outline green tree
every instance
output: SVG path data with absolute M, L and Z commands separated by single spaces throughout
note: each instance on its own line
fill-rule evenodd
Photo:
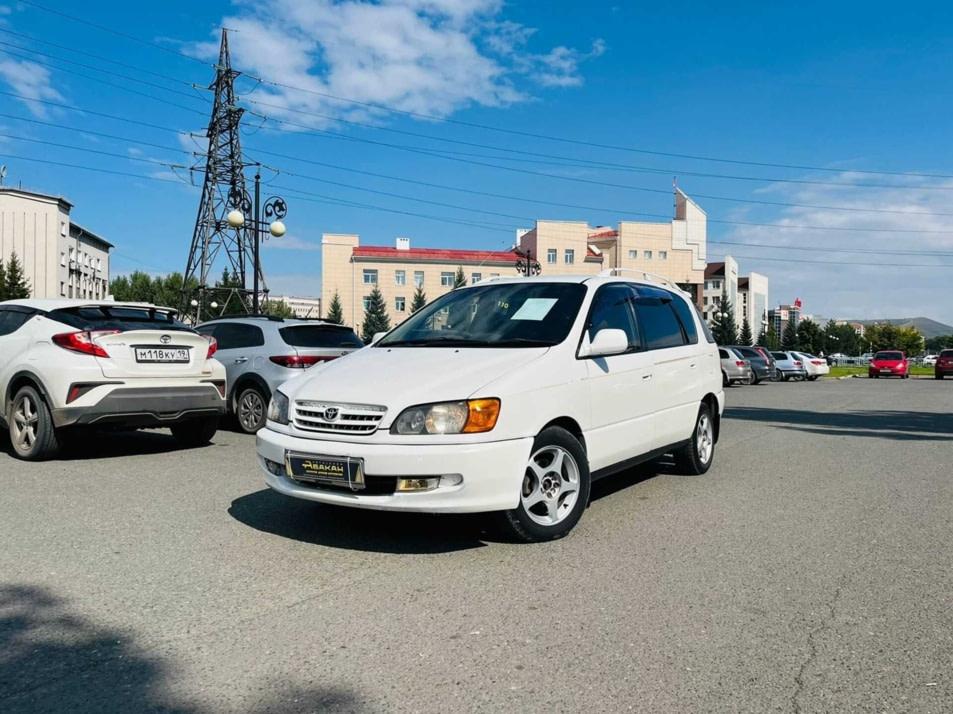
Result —
M 262 312 L 265 314 L 277 317 L 286 318 L 291 318 L 296 316 L 292 308 L 283 300 L 268 300 L 262 308 Z
M 737 325 L 736 325 L 733 306 L 728 298 L 726 290 L 723 286 L 720 302 L 715 307 L 715 311 L 713 321 L 711 326 L 713 335 L 718 345 L 733 345 L 738 343 Z
M 798 325 L 798 342 L 802 350 L 815 355 L 824 351 L 824 333 L 818 324 L 809 319 L 806 319 Z
M 925 340 L 925 349 L 929 352 L 936 353 L 944 349 L 953 348 L 953 335 L 941 335 Z
M 781 338 L 781 349 L 786 350 L 795 350 L 799 348 L 798 333 L 798 327 L 795 320 L 789 319 L 787 322 Z
M 422 285 L 418 285 L 415 290 L 410 310 L 410 314 L 412 314 L 424 307 L 427 303 L 427 299 L 422 287 Z
M 217 315 L 239 315 L 251 313 L 250 298 L 245 291 L 245 286 L 237 273 L 231 273 L 227 267 L 223 271 L 221 278 L 217 281 L 208 298 L 209 306 L 203 309 L 203 316 L 211 312 Z M 218 308 L 210 308 L 210 301 L 218 302 Z
M 391 326 L 384 298 L 378 287 L 375 285 L 369 297 L 369 306 L 365 312 L 362 326 L 361 339 L 368 344 L 376 333 L 389 331 Z
M 6 270 L 4 265 L 4 261 L 0 260 L 0 301 L 3 301 L 7 299 L 6 294 Z
M 29 298 L 31 294 L 30 285 L 23 272 L 22 266 L 15 252 L 12 252 L 6 268 L 4 299 L 8 300 L 23 299 Z
M 739 343 L 743 345 L 752 345 L 754 342 L 753 336 L 747 316 L 744 316 L 741 331 L 739 337 Z
M 325 319 L 329 322 L 341 325 L 344 324 L 343 310 L 339 293 L 336 289 L 329 305 L 327 315 Z
M 454 279 L 454 289 L 462 287 L 467 285 L 467 279 L 464 271 L 462 266 L 458 266 Z

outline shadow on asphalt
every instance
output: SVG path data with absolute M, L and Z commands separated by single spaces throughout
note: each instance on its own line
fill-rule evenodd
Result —
M 906 411 L 886 411 L 818 412 L 813 411 L 754 407 L 731 407 L 725 411 L 725 420 L 754 421 L 778 426 L 782 428 L 823 435 L 877 438 L 895 440 L 928 441 L 953 441 L 953 414 L 929 413 Z
M 486 519 L 478 515 L 441 515 L 386 512 L 326 505 L 283 496 L 268 488 L 233 500 L 228 512 L 236 520 L 259 531 L 302 542 L 340 549 L 395 554 L 432 554 L 461 551 L 485 546 L 487 541 L 496 540 L 485 528 Z
M 44 588 L 25 585 L 2 585 L 0 589 L 0 709 L 5 713 L 81 714 L 85 712 L 160 712 L 164 714 L 203 714 L 211 710 L 186 701 L 170 701 L 167 694 L 175 670 L 157 657 L 137 646 L 127 633 L 98 626 L 70 610 L 66 601 Z M 290 714 L 298 712 L 360 712 L 369 710 L 354 693 L 337 689 L 269 688 L 262 682 L 262 691 L 276 692 L 266 702 L 242 711 L 251 714 Z
M 210 445 L 199 447 L 184 447 L 166 430 L 139 430 L 137 431 L 80 431 L 64 433 L 62 446 L 55 460 L 62 461 L 77 461 L 169 453 L 214 446 L 215 438 Z M 14 458 L 14 452 L 7 432 L 3 431 L 0 435 L 0 451 Z

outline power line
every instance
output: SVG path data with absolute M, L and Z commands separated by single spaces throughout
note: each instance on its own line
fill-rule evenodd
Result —
M 39 4 L 28 0 L 16 0 L 20 3 L 51 14 L 57 15 L 69 20 L 98 29 L 105 32 L 169 53 L 195 61 L 207 66 L 213 66 L 208 62 L 182 52 L 113 29 L 108 27 L 97 24 Z
M 0 117 L 58 129 L 77 132 L 86 135 L 110 139 L 169 151 L 182 152 L 192 155 L 191 153 L 181 148 L 170 147 L 121 136 L 114 135 L 75 127 L 69 127 L 50 122 L 46 122 L 41 120 L 13 115 L 0 113 Z M 177 132 L 183 135 L 187 132 Z
M 917 251 L 867 249 L 844 249 L 828 246 L 796 246 L 743 242 L 726 241 L 714 239 L 708 239 L 707 244 L 739 246 L 777 250 L 785 250 L 815 252 L 823 251 L 836 253 L 859 254 L 867 254 L 913 256 L 926 256 L 953 257 L 953 251 L 933 251 L 929 250 Z
M 185 169 L 190 167 L 184 165 L 180 165 L 146 158 L 133 156 L 89 148 L 37 139 L 0 133 L 0 138 L 4 138 L 73 150 L 125 160 L 162 166 L 164 167 Z M 175 151 L 188 154 L 191 153 L 180 149 L 178 150 L 172 149 Z
M 181 184 L 183 182 L 179 179 L 166 179 L 161 177 L 149 176 L 89 166 L 79 165 L 68 163 L 15 155 L 5 153 L 4 157 L 25 161 L 74 169 L 90 171 L 108 174 L 169 183 Z M 174 165 L 166 164 L 170 167 Z
M 816 260 L 785 258 L 770 258 L 764 257 L 742 256 L 738 255 L 732 257 L 744 260 L 795 263 L 830 265 L 843 265 L 863 267 L 881 267 L 893 269 L 902 268 L 953 268 L 953 264 L 914 264 L 904 263 L 900 264 L 894 263 L 869 263 L 849 261 L 838 261 Z

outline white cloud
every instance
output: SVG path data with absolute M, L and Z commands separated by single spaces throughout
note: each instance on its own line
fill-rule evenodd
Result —
M 266 272 L 266 282 L 271 295 L 302 297 L 321 297 L 321 282 L 319 274 L 271 274 Z
M 293 236 L 286 236 L 281 238 L 272 238 L 262 243 L 262 249 L 286 250 L 299 251 L 317 251 L 321 250 L 321 244 L 309 241 Z
M 63 96 L 52 86 L 50 72 L 45 68 L 29 61 L 1 60 L 0 65 L 0 79 L 4 80 L 17 93 L 29 99 L 59 101 L 64 101 Z M 41 118 L 49 115 L 46 109 L 42 104 L 30 101 L 22 101 L 33 115 Z
M 526 48 L 536 30 L 501 18 L 502 0 L 383 0 L 377 4 L 360 0 L 274 0 L 268 3 L 239 2 L 236 14 L 223 19 L 223 25 L 236 30 L 228 36 L 234 65 L 250 74 L 319 93 L 392 106 L 407 111 L 444 116 L 470 104 L 501 106 L 529 99 L 533 86 L 566 87 L 582 85 L 581 64 L 604 53 L 605 43 L 598 39 L 587 52 L 560 46 L 535 55 Z M 303 116 L 293 110 L 313 112 L 335 117 L 360 118 L 379 115 L 379 111 L 307 93 L 262 85 L 247 99 L 277 106 L 258 108 L 271 116 L 311 125 L 328 121 Z M 190 51 L 217 57 L 218 41 L 192 44 Z
M 141 149 L 134 147 L 127 147 L 127 151 L 129 155 L 135 157 L 139 157 L 143 155 L 143 151 Z
M 742 275 L 752 270 L 770 276 L 771 304 L 788 303 L 800 296 L 806 312 L 830 318 L 883 318 L 925 316 L 953 325 L 953 304 L 936 299 L 949 284 L 953 267 L 953 217 L 934 214 L 953 214 L 953 182 L 910 177 L 877 177 L 845 171 L 823 180 L 842 182 L 844 186 L 771 184 L 765 192 L 780 202 L 830 207 L 826 208 L 783 207 L 771 227 L 737 226 L 723 240 L 771 245 L 771 249 L 709 244 L 709 260 L 727 252 L 738 257 Z M 922 251 L 947 252 L 949 256 L 840 253 L 838 249 L 865 251 Z M 734 214 L 731 220 L 760 220 L 749 211 Z M 875 188 L 856 185 L 865 183 L 888 184 L 890 188 Z M 757 256 L 786 259 L 791 262 L 759 261 Z M 780 250 L 787 245 L 816 250 Z M 798 260 L 825 261 L 820 263 L 797 263 Z M 824 228 L 799 228 L 794 226 L 816 226 Z

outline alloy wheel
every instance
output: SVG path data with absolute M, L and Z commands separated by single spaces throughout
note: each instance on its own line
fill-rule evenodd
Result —
M 703 464 L 707 464 L 710 460 L 712 456 L 714 444 L 714 435 L 712 422 L 710 416 L 706 413 L 699 418 L 696 430 L 696 442 L 698 457 Z
M 239 404 L 238 413 L 239 422 L 246 431 L 254 431 L 260 426 L 265 408 L 264 402 L 260 394 L 254 390 L 249 390 L 242 397 Z
M 12 431 L 12 439 L 17 449 L 22 452 L 26 452 L 32 449 L 37 439 L 37 427 L 39 420 L 39 415 L 36 406 L 28 395 L 23 395 L 15 403 L 13 412 Z
M 533 522 L 545 526 L 553 526 L 564 520 L 572 513 L 579 495 L 580 485 L 580 474 L 578 465 L 572 455 L 561 446 L 546 446 L 535 452 L 531 457 L 527 465 L 521 492 L 521 503 L 526 513 Z

